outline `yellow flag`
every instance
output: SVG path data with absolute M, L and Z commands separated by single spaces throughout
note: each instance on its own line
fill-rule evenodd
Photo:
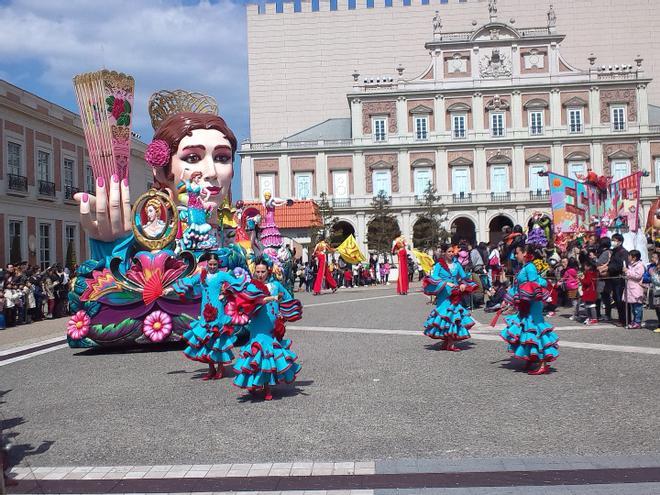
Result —
M 413 249 L 412 251 L 415 256 L 426 274 L 430 274 L 434 266 L 434 262 L 433 258 L 429 255 L 419 250 Z
M 345 262 L 352 264 L 356 264 L 367 260 L 361 252 L 355 239 L 353 235 L 351 234 L 338 246 L 337 251 Z

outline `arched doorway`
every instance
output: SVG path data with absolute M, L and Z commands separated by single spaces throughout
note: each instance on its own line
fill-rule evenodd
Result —
M 514 225 L 513 221 L 508 217 L 504 215 L 499 215 L 490 220 L 489 226 L 489 244 L 497 244 L 502 241 L 504 237 L 503 228 L 508 226 L 512 228 Z
M 469 242 L 474 245 L 476 241 L 476 228 L 474 222 L 470 219 L 466 217 L 458 217 L 451 222 L 451 241 L 454 243 L 458 243 L 464 240 Z
M 392 241 L 401 234 L 397 220 L 392 216 L 381 216 L 373 219 L 369 222 L 367 232 L 368 250 L 379 254 L 390 253 L 392 246 Z
M 355 228 L 348 221 L 340 220 L 334 224 L 331 230 L 329 242 L 334 246 L 338 246 L 342 242 L 350 235 L 355 235 Z

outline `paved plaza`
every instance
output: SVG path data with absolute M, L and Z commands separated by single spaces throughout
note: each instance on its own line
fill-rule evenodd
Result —
M 303 368 L 295 384 L 277 387 L 272 402 L 255 400 L 232 385 L 230 378 L 208 383 L 201 380 L 205 367 L 185 359 L 177 346 L 125 351 L 74 350 L 61 346 L 65 319 L 0 332 L 0 379 L 2 426 L 14 442 L 13 458 L 18 485 L 10 488 L 13 493 L 143 493 L 252 491 L 315 492 L 491 494 L 554 493 L 599 494 L 660 493 L 660 420 L 658 414 L 660 335 L 647 330 L 627 330 L 602 324 L 588 329 L 561 314 L 551 319 L 560 337 L 560 357 L 551 375 L 530 377 L 509 361 L 504 344 L 489 323 L 493 315 L 475 311 L 478 323 L 462 353 L 446 353 L 421 333 L 421 325 L 431 308 L 415 284 L 409 296 L 396 296 L 394 286 L 342 290 L 319 297 L 303 294 L 304 318 L 287 328 Z

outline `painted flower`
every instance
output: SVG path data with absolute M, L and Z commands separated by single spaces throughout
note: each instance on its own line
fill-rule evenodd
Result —
M 211 322 L 215 320 L 217 318 L 218 312 L 217 308 L 215 308 L 212 304 L 208 303 L 205 304 L 203 311 L 203 317 L 206 322 Z
M 145 161 L 153 167 L 158 168 L 166 166 L 169 162 L 171 154 L 169 146 L 167 142 L 163 140 L 156 140 L 149 144 L 145 152 Z
M 67 335 L 73 339 L 78 340 L 86 337 L 89 332 L 91 322 L 90 318 L 85 311 L 81 310 L 73 315 L 67 324 Z
M 112 115 L 117 121 L 121 115 L 124 111 L 124 100 L 120 98 L 115 98 L 113 104 L 111 112 Z
M 159 310 L 158 310 L 151 313 L 144 319 L 143 332 L 152 342 L 162 342 L 170 335 L 172 328 L 172 320 L 169 314 Z

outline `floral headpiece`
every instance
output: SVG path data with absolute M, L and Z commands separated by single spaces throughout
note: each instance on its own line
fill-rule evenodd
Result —
M 145 161 L 151 166 L 155 168 L 161 168 L 167 165 L 170 161 L 171 153 L 168 143 L 163 140 L 155 140 L 148 145 L 145 154 Z

